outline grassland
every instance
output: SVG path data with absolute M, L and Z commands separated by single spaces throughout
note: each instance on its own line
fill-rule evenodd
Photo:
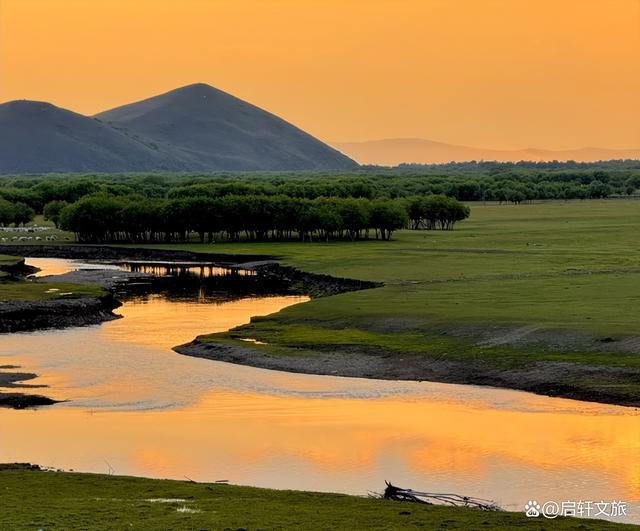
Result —
M 22 258 L 13 256 L 3 255 L 0 254 L 0 268 L 3 267 L 11 267 L 16 266 L 21 262 Z
M 24 258 L 0 254 L 0 301 L 29 301 L 52 300 L 63 297 L 100 297 L 105 295 L 105 291 L 97 286 L 75 284 L 62 282 L 41 284 L 41 283 L 27 281 L 19 278 L 12 278 L 11 272 L 23 262 Z
M 2 510 L 0 514 L 0 528 L 16 530 L 45 529 L 170 529 L 175 530 L 212 529 L 298 529 L 313 530 L 342 529 L 491 529 L 506 530 L 517 529 L 598 530 L 635 528 L 602 521 L 561 518 L 556 520 L 530 519 L 519 513 L 489 513 L 478 510 L 410 504 L 342 495 L 291 491 L 280 491 L 215 484 L 197 484 L 184 481 L 159 480 L 90 474 L 47 472 L 0 466 L 0 487 L 2 491 Z
M 636 406 L 640 405 L 640 281 L 640 203 L 636 200 L 593 200 L 515 205 L 472 204 L 472 218 L 458 225 L 455 231 L 399 231 L 391 242 L 375 241 L 312 243 L 291 242 L 190 244 L 170 244 L 172 248 L 200 252 L 276 256 L 282 263 L 310 272 L 385 283 L 381 288 L 316 299 L 287 309 L 230 332 L 199 338 L 207 346 L 206 353 L 190 350 L 189 354 L 279 369 L 384 378 L 406 378 L 502 386 L 547 394 Z M 265 344 L 246 344 L 245 338 L 253 338 Z
M 61 282 L 40 283 L 28 281 L 8 281 L 4 282 L 0 282 L 0 301 L 33 301 L 54 300 L 62 298 L 95 297 L 102 297 L 106 292 L 98 286 L 87 285 L 83 285 Z
M 22 258 L 0 254 L 0 280 L 5 279 L 11 276 L 11 271 L 20 265 Z
M 44 227 L 46 230 L 39 230 L 32 232 L 25 232 L 22 227 L 19 231 L 13 227 L 8 227 L 0 226 L 0 242 L 10 244 L 22 243 L 26 244 L 47 243 L 46 238 L 54 236 L 58 243 L 69 242 L 73 240 L 73 234 L 61 230 L 56 228 L 53 223 L 49 221 L 45 221 L 43 215 L 37 215 L 32 222 L 24 226 L 28 229 L 32 229 L 36 227 Z M 22 241 L 13 240 L 14 237 L 18 238 L 22 236 L 32 238 L 32 240 Z M 40 240 L 35 240 L 36 237 L 40 237 Z
M 637 201 L 607 200 L 576 202 L 555 202 L 519 205 L 472 205 L 472 217 L 451 232 L 400 231 L 391 242 L 284 243 L 185 245 L 176 247 L 197 251 L 275 255 L 284 263 L 310 272 L 385 282 L 382 288 L 314 300 L 257 320 L 241 329 L 208 337 L 203 340 L 247 347 L 239 338 L 254 338 L 267 344 L 252 347 L 271 357 L 311 356 L 343 351 L 355 356 L 391 357 L 412 354 L 413 365 L 426 367 L 434 361 L 451 364 L 451 379 L 423 370 L 416 373 L 417 378 L 501 385 L 551 394 L 636 405 L 640 391 L 640 358 L 637 354 L 640 306 L 640 205 Z M 504 372 L 523 372 L 512 381 L 503 380 Z M 523 373 L 538 375 L 533 382 L 518 384 L 517 378 L 531 379 Z M 546 370 L 550 385 L 540 378 Z M 474 370 L 460 372 L 463 366 Z

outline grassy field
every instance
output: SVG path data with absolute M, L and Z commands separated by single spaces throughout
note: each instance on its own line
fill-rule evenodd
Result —
M 10 267 L 18 265 L 21 262 L 22 258 L 13 256 L 3 255 L 0 254 L 0 268 L 5 267 Z
M 158 480 L 89 474 L 46 472 L 0 466 L 0 488 L 2 492 L 2 510 L 0 514 L 0 528 L 13 530 L 52 529 L 145 529 L 200 530 L 244 529 L 248 530 L 293 529 L 316 530 L 341 529 L 457 529 L 461 530 L 480 529 L 510 530 L 514 529 L 595 530 L 636 528 L 602 521 L 562 518 L 551 520 L 526 518 L 522 513 L 484 512 L 478 510 L 420 505 L 332 494 L 272 490 L 214 484 L 198 484 L 182 481 Z
M 459 224 L 454 232 L 426 231 L 399 231 L 391 242 L 275 243 L 193 245 L 173 246 L 198 251 L 275 255 L 285 263 L 307 271 L 361 279 L 383 281 L 386 286 L 379 290 L 347 295 L 327 302 L 340 316 L 359 320 L 358 309 L 366 318 L 404 315 L 430 322 L 461 322 L 543 323 L 549 326 L 584 330 L 596 333 L 623 334 L 640 332 L 637 315 L 640 292 L 640 203 L 636 201 L 612 201 L 558 202 L 513 206 L 473 205 L 471 220 Z M 323 301 L 305 307 L 315 315 Z
M 84 285 L 80 285 L 69 283 L 38 283 L 29 281 L 14 279 L 10 279 L 11 275 L 1 270 L 5 267 L 10 268 L 19 264 L 24 258 L 5 255 L 0 255 L 0 301 L 9 301 L 14 300 L 27 301 L 48 300 L 60 298 L 61 296 L 68 297 L 99 297 L 105 294 L 104 290 L 97 286 Z
M 13 227 L 6 227 L 0 226 L 0 242 L 8 244 L 27 243 L 52 243 L 45 241 L 47 237 L 55 236 L 57 243 L 67 243 L 73 241 L 73 234 L 57 229 L 52 222 L 44 220 L 43 215 L 37 215 L 32 222 L 28 223 L 25 227 L 31 229 L 44 227 L 46 230 L 39 230 L 32 232 L 26 232 L 22 230 L 17 230 Z M 18 238 L 22 236 L 31 238 L 33 239 L 25 242 L 21 242 L 11 239 L 14 237 Z M 37 236 L 41 240 L 34 240 Z M 7 240 L 2 242 L 2 239 Z
M 22 259 L 18 257 L 5 255 L 0 254 L 0 280 L 7 278 L 11 276 L 10 270 L 21 262 Z
M 231 342 L 248 336 L 268 344 L 255 347 L 274 355 L 313 355 L 314 349 L 325 351 L 358 345 L 391 353 L 417 352 L 427 359 L 475 360 L 497 369 L 531 367 L 533 363 L 569 362 L 592 366 L 633 368 L 632 374 L 570 382 L 572 386 L 593 387 L 602 384 L 629 396 L 639 395 L 638 372 L 640 359 L 630 338 L 640 335 L 640 244 L 640 202 L 628 200 L 579 201 L 518 205 L 472 205 L 471 219 L 458 225 L 454 232 L 400 231 L 391 242 L 275 243 L 184 245 L 174 247 L 198 251 L 275 255 L 285 263 L 307 271 L 386 283 L 382 288 L 317 299 L 287 309 L 232 332 L 211 337 L 211 341 Z
M 66 298 L 87 297 L 102 297 L 106 292 L 98 286 L 84 285 L 60 282 L 54 283 L 40 283 L 28 281 L 6 281 L 0 283 L 0 301 L 28 301 L 49 300 L 58 299 L 62 297 Z
M 393 359 L 410 354 L 419 379 L 491 384 L 557 395 L 633 405 L 640 403 L 640 325 L 637 318 L 640 313 L 640 203 L 636 200 L 601 200 L 597 201 L 551 202 L 518 205 L 472 204 L 471 218 L 457 225 L 455 231 L 399 231 L 391 242 L 375 241 L 315 243 L 258 243 L 170 244 L 174 248 L 203 252 L 275 256 L 283 263 L 310 272 L 384 282 L 384 287 L 312 300 L 251 323 L 243 328 L 204 339 L 248 348 L 241 338 L 254 338 L 266 344 L 250 347 L 270 356 L 307 357 L 340 351 L 359 356 L 380 355 Z M 449 374 L 432 375 L 426 370 L 433 361 L 450 364 Z M 504 373 L 527 372 L 505 381 Z

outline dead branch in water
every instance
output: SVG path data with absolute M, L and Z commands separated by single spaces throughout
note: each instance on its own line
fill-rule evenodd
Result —
M 377 497 L 398 501 L 425 504 L 435 504 L 448 505 L 460 507 L 471 507 L 486 511 L 501 511 L 502 509 L 493 501 L 450 493 L 438 493 L 420 492 L 409 489 L 398 488 L 385 480 L 386 487 L 383 495 L 378 494 Z

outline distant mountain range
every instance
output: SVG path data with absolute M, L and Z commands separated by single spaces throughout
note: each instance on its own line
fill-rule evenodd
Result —
M 338 151 L 276 116 L 224 92 L 204 84 L 194 84 L 164 94 L 88 117 L 43 102 L 13 101 L 0 105 L 0 173 L 95 172 L 157 171 L 346 170 L 357 168 L 358 164 Z
M 531 161 L 573 160 L 583 162 L 618 159 L 640 159 L 640 149 L 609 149 L 592 147 L 570 150 L 525 149 L 521 150 L 496 150 L 456 145 L 420 139 L 386 139 L 373 141 L 342 143 L 333 143 L 332 145 L 361 164 L 369 164 L 393 166 L 403 163 L 418 163 L 427 164 L 444 163 L 453 161 L 460 162 L 476 160 L 515 162 L 524 160 Z
M 640 149 L 618 150 L 593 148 L 559 151 L 532 149 L 508 151 L 461 146 L 419 139 L 392 139 L 353 143 L 336 143 L 331 147 L 278 117 L 231 95 L 205 84 L 194 84 L 89 117 L 42 102 L 21 100 L 0 104 L 0 173 L 178 171 L 218 171 L 349 170 L 358 168 L 358 164 L 397 165 L 403 163 L 440 163 L 472 160 L 531 161 L 564 160 L 589 161 L 617 159 L 640 159 Z

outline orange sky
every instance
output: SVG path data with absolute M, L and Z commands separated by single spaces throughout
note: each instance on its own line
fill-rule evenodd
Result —
M 79 112 L 92 113 L 197 81 L 209 83 L 273 112 L 327 141 L 353 141 L 397 137 L 413 137 L 494 148 L 640 147 L 640 0 L 0 0 L 0 101 L 23 98 L 45 100 Z

